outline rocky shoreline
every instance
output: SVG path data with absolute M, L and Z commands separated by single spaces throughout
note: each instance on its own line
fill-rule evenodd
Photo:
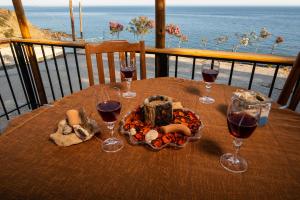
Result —
M 7 9 L 0 8 L 0 38 L 21 38 L 21 34 L 15 12 Z M 32 38 L 37 39 L 41 39 L 64 40 L 70 40 L 71 36 L 72 35 L 62 32 L 60 32 L 54 31 L 50 29 L 43 29 L 33 25 L 29 22 L 28 23 L 28 24 Z

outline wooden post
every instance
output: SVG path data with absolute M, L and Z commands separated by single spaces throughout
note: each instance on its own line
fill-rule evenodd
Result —
M 299 78 L 300 74 L 300 51 L 295 61 L 287 79 L 281 92 L 279 97 L 277 101 L 278 104 L 282 105 L 286 105 L 288 102 L 295 86 Z M 297 89 L 296 87 L 295 90 Z
M 33 48 L 33 46 L 26 46 L 26 49 L 28 56 L 30 64 L 38 94 L 39 99 L 41 104 L 47 104 L 47 99 L 42 80 L 40 72 L 37 61 L 34 55 Z M 25 39 L 30 39 L 31 37 L 28 25 L 23 6 L 21 0 L 12 0 L 15 11 L 22 36 Z M 22 67 L 27 67 L 25 66 L 19 66 Z
M 155 13 L 156 19 L 155 17 L 156 23 L 155 21 L 156 27 L 156 31 L 155 29 L 156 34 L 155 39 L 156 37 L 156 48 L 165 48 L 165 14 L 166 4 L 165 0 L 155 0 Z M 169 76 L 169 68 L 168 59 L 167 55 L 163 54 L 156 54 L 155 59 L 156 68 L 155 72 L 157 77 Z
M 76 40 L 75 31 L 74 18 L 73 11 L 73 7 L 72 0 L 69 0 L 69 6 L 70 18 L 71 22 L 72 36 L 72 40 L 74 41 Z
M 83 31 L 82 16 L 82 5 L 81 0 L 79 0 L 79 11 L 80 25 L 80 38 L 83 39 Z
M 18 61 L 20 68 L 22 76 L 24 83 L 31 107 L 33 109 L 39 108 L 38 107 L 38 102 L 36 98 L 35 97 L 34 87 L 31 82 L 30 79 L 30 72 L 28 68 L 26 67 L 26 63 L 25 56 L 22 51 L 22 48 L 20 43 L 14 43 L 14 47 Z

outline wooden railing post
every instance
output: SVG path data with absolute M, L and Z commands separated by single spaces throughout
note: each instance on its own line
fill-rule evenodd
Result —
M 72 36 L 72 40 L 74 41 L 76 40 L 75 31 L 74 19 L 73 10 L 73 4 L 72 0 L 69 0 L 69 6 L 70 18 L 71 24 Z
M 300 74 L 300 51 L 295 61 L 287 79 L 285 83 L 281 93 L 277 101 L 278 104 L 282 105 L 286 105 L 288 102 L 292 93 L 294 88 L 296 90 L 295 86 L 299 78 Z
M 83 25 L 82 22 L 83 24 L 82 19 L 82 5 L 81 0 L 79 0 L 79 14 L 80 28 L 80 38 L 83 39 Z
M 38 91 L 38 96 L 41 104 L 47 104 L 47 99 L 42 80 L 40 72 L 36 58 L 34 56 L 33 50 L 33 46 L 27 46 L 27 48 L 26 48 L 31 68 L 33 74 L 36 87 Z M 28 25 L 23 6 L 21 0 L 12 0 L 20 29 L 23 38 L 26 39 L 30 39 L 31 37 Z
M 165 19 L 166 1 L 164 0 L 155 0 L 155 13 L 156 19 L 155 17 L 156 23 L 155 21 L 156 27 L 155 31 L 156 35 L 155 37 L 156 39 L 156 48 L 165 48 Z M 161 77 L 168 76 L 169 74 L 169 69 L 168 56 L 163 54 L 156 54 L 155 59 L 155 64 L 156 66 L 155 71 L 156 77 Z
M 34 87 L 30 80 L 30 77 L 28 68 L 26 66 L 25 55 L 23 54 L 21 44 L 15 43 L 13 43 L 14 48 L 16 53 L 16 55 L 20 68 L 20 69 L 24 83 L 30 104 L 32 109 L 36 109 L 38 106 L 38 104 L 34 94 Z

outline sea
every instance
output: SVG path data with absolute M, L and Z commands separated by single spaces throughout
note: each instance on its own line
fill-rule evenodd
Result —
M 295 56 L 300 50 L 300 7 L 199 7 L 195 6 L 191 7 L 176 7 L 168 6 L 166 12 L 166 24 L 172 23 L 177 25 L 181 28 L 181 32 L 188 36 L 188 41 L 179 45 L 185 48 L 212 49 L 232 51 L 233 47 L 239 45 L 240 39 L 237 35 L 249 34 L 254 31 L 258 36 L 262 27 L 266 28 L 272 35 L 266 39 L 240 47 L 236 51 L 246 52 L 271 53 L 273 45 L 277 37 L 280 36 L 284 38 L 284 42 L 280 44 L 273 50 L 273 54 L 288 56 Z M 107 6 L 87 7 L 83 6 L 83 34 L 85 39 L 89 41 L 98 41 L 117 38 L 109 33 L 109 21 L 116 21 L 127 27 L 130 20 L 135 17 L 140 16 L 146 16 L 151 19 L 155 19 L 155 10 L 154 6 Z M 31 23 L 42 28 L 48 28 L 54 31 L 62 31 L 67 33 L 71 33 L 69 11 L 69 7 L 31 7 L 25 6 L 26 14 Z M 148 46 L 154 46 L 155 36 L 153 29 L 149 34 L 143 37 Z M 178 47 L 179 43 L 177 39 L 168 35 L 166 39 L 166 47 Z M 75 26 L 77 37 L 79 37 L 79 11 L 78 7 L 74 7 L 75 21 Z M 120 35 L 120 39 L 125 39 L 131 41 L 137 41 L 133 34 L 124 30 Z M 218 44 L 216 38 L 225 36 L 229 39 L 224 43 Z M 205 45 L 203 41 L 207 40 L 207 44 Z M 11 6 L 6 8 L 13 9 Z

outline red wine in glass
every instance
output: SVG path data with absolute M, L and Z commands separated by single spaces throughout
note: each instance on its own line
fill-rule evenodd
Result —
M 136 62 L 135 58 L 130 58 L 129 66 L 124 60 L 120 62 L 120 67 L 121 73 L 123 78 L 125 78 L 127 85 L 127 91 L 122 94 L 123 97 L 126 98 L 132 98 L 136 97 L 136 92 L 132 91 L 131 90 L 131 85 L 132 79 L 134 75 L 136 72 Z
M 209 95 L 212 85 L 213 81 L 214 83 L 218 75 L 220 66 L 220 62 L 218 61 L 204 61 L 201 67 L 202 76 L 205 83 L 206 92 L 207 94 L 200 97 L 199 99 L 201 103 L 207 104 L 211 104 L 215 102 L 214 98 L 210 97 Z
M 228 128 L 231 135 L 238 138 L 242 138 L 244 139 L 250 137 L 252 133 L 253 133 L 257 126 L 257 119 L 254 117 L 246 113 L 240 112 L 242 113 L 232 113 L 228 114 L 227 119 Z
M 255 130 L 257 126 L 260 114 L 260 106 L 253 104 L 247 104 L 243 101 L 237 98 L 232 98 L 232 101 L 228 108 L 227 113 L 227 123 L 230 134 L 235 137 L 234 138 L 233 144 L 236 152 L 223 154 L 220 158 L 220 162 L 223 167 L 227 170 L 234 173 L 241 173 L 247 171 L 248 166 L 247 162 L 244 158 L 239 155 L 239 151 L 243 143 L 243 140 L 251 136 Z
M 208 83 L 215 82 L 216 79 L 218 75 L 219 71 L 214 69 L 202 69 L 202 75 L 205 82 L 210 82 Z
M 121 72 L 124 77 L 127 78 L 132 78 L 136 70 L 136 69 L 131 67 L 127 67 L 125 68 L 121 68 Z
M 97 106 L 97 110 L 102 118 L 104 122 L 115 122 L 120 113 L 121 109 L 121 103 L 117 101 L 109 100 L 110 101 L 105 101 L 98 104 Z

